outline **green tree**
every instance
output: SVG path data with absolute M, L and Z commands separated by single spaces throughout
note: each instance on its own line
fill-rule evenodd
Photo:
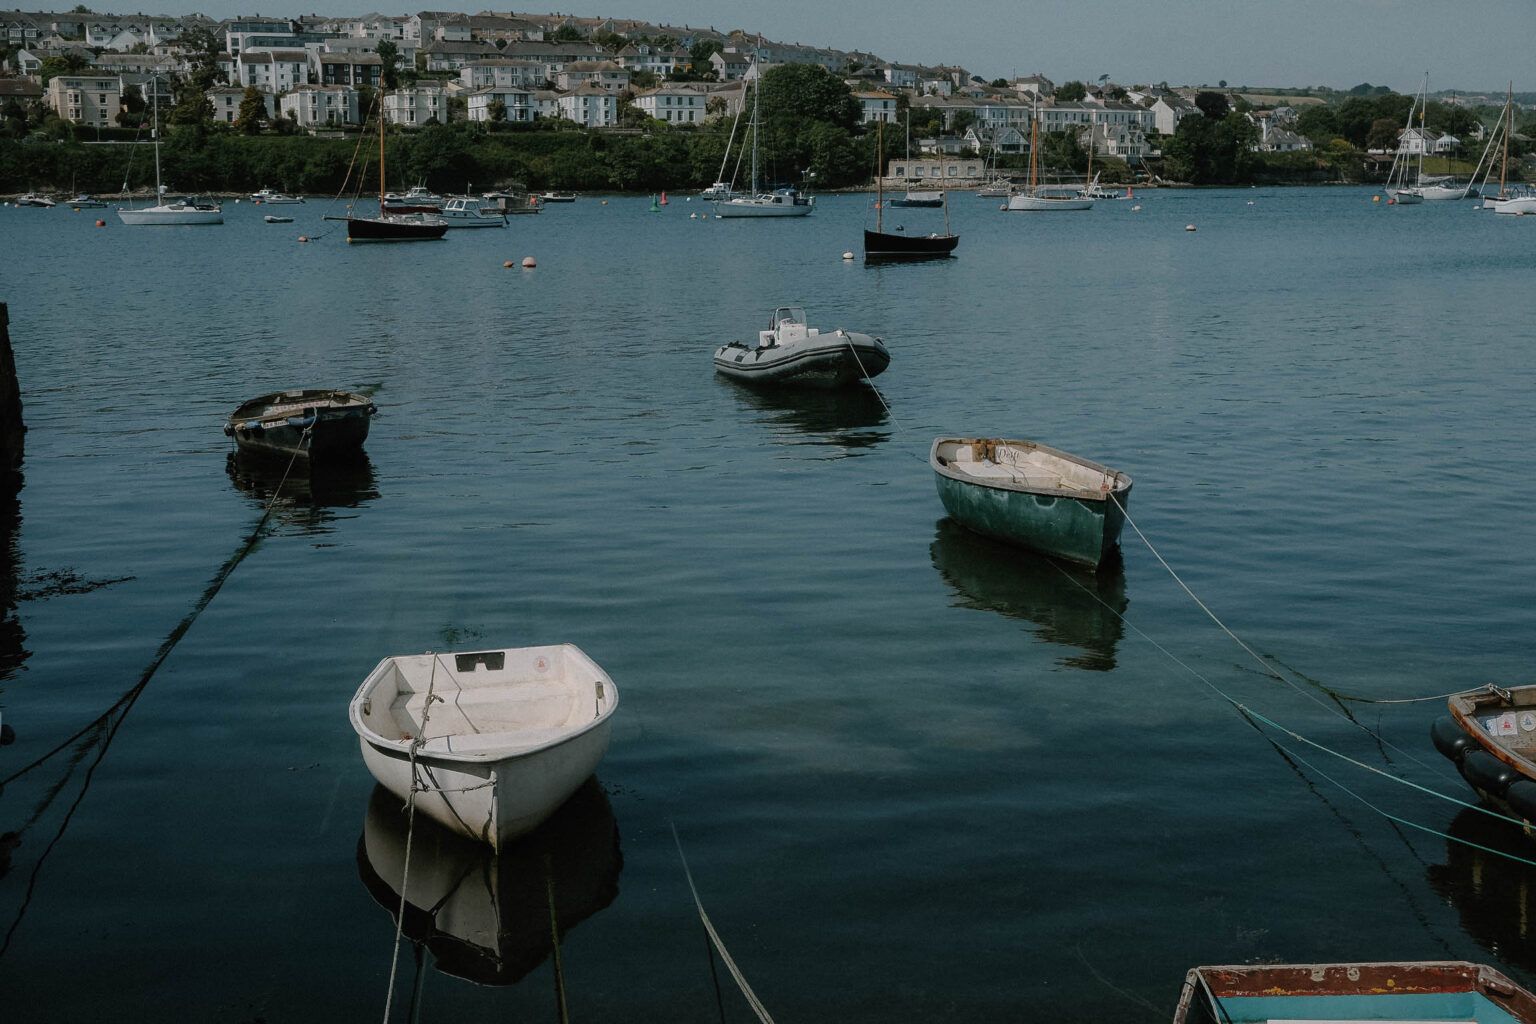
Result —
M 226 80 L 226 76 L 218 65 L 218 56 L 223 50 L 223 37 L 211 28 L 195 27 L 182 33 L 177 39 L 175 45 L 184 55 L 190 66 L 188 77 L 200 90 L 205 91 Z
M 612 53 L 617 53 L 630 43 L 629 39 L 622 35 L 612 32 L 599 32 L 593 34 L 590 41 Z
M 372 87 L 366 84 L 362 84 L 357 87 L 359 115 L 363 123 L 367 124 L 372 121 L 375 110 L 374 105 L 377 100 L 377 91 Z
M 263 92 L 253 87 L 247 87 L 244 91 L 238 113 L 237 126 L 243 134 L 254 135 L 258 132 L 267 119 L 267 109 Z
M 1008 88 L 1008 79 L 1000 77 L 991 81 L 990 83 L 991 87 L 998 88 Z
M 203 126 L 211 125 L 214 114 L 213 106 L 203 90 L 190 80 L 180 84 L 176 92 L 176 102 L 168 117 L 168 121 L 173 124 Z
M 1055 92 L 1055 98 L 1060 101 L 1067 102 L 1075 102 L 1083 100 L 1087 94 L 1086 86 L 1082 81 L 1067 81 L 1057 88 Z
M 689 49 L 690 67 L 695 74 L 708 74 L 713 78 L 713 71 L 709 59 L 715 54 L 723 51 L 723 45 L 719 40 L 705 39 L 694 43 Z
M 391 40 L 383 39 L 376 45 L 376 52 L 381 60 L 381 85 L 388 90 L 393 90 L 399 87 L 399 73 L 400 57 L 397 45 Z
M 1398 147 L 1398 137 L 1402 127 L 1400 122 L 1389 118 L 1378 118 L 1372 122 L 1365 143 L 1367 149 L 1373 150 L 1396 151 Z
M 825 122 L 851 130 L 861 118 L 859 105 L 842 79 L 819 65 L 805 64 L 784 64 L 769 69 L 760 77 L 762 119 L 783 128 L 808 125 L 812 122 Z
M 40 72 L 41 81 L 45 85 L 54 77 L 61 75 L 71 75 L 78 74 L 85 70 L 89 65 L 85 57 L 77 51 L 68 51 L 62 55 L 46 57 L 41 61 Z
M 563 25 L 545 38 L 555 42 L 584 42 L 586 38 L 575 26 Z
M 1196 95 L 1193 102 L 1209 120 L 1218 121 L 1226 117 L 1229 112 L 1229 103 L 1227 97 L 1222 93 L 1211 91 L 1200 91 Z
M 1247 118 L 1234 112 L 1219 120 L 1208 117 L 1184 119 L 1164 147 L 1166 172 L 1168 177 L 1197 184 L 1228 184 L 1245 183 L 1251 179 L 1256 163 L 1252 149 L 1258 138 L 1258 130 Z
M 950 130 L 953 134 L 960 135 L 977 122 L 977 116 L 973 111 L 963 109 L 956 112 L 951 120 Z
M 504 123 L 507 119 L 507 108 L 505 102 L 498 98 L 492 100 L 487 107 L 487 114 L 490 121 L 494 123 Z
M 1296 126 L 1298 132 L 1316 144 L 1322 144 L 1341 135 L 1336 109 L 1326 105 L 1307 106 L 1298 114 Z

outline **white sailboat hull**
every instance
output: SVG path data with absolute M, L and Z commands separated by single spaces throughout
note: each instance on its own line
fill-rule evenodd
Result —
M 738 199 L 714 204 L 717 217 L 725 218 L 800 217 L 809 215 L 814 209 L 813 203 L 797 205 L 752 199 Z
M 1422 203 L 1425 199 L 1417 191 L 1404 189 L 1389 190 L 1389 198 L 1394 201 L 1398 205 L 1414 205 Z
M 1519 215 L 1536 214 L 1536 196 L 1528 196 L 1507 199 L 1496 203 L 1492 208 L 1497 214 Z M 1490 200 L 1484 199 L 1484 208 L 1489 208 Z
M 1035 212 L 1057 210 L 1086 210 L 1091 208 L 1094 202 L 1091 198 L 1018 194 L 1010 197 L 1007 206 L 1009 212 Z
M 157 206 L 139 209 L 118 209 L 117 214 L 125 225 L 140 226 L 213 225 L 224 223 L 221 210 L 200 210 L 195 208 L 170 206 Z
M 1417 190 L 1425 201 L 1443 201 L 1464 199 L 1469 195 L 1470 189 L 1463 187 L 1441 186 L 1422 186 Z

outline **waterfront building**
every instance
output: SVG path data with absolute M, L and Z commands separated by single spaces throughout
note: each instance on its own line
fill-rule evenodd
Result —
M 309 82 L 309 53 L 304 50 L 263 50 L 242 52 L 236 59 L 236 80 L 241 87 L 254 87 L 278 96 Z
M 47 104 L 61 118 L 79 124 L 100 127 L 112 126 L 121 107 L 121 79 L 117 76 L 82 76 L 60 75 L 52 78 L 47 85 Z
M 894 158 L 888 163 L 887 177 L 901 180 L 950 181 L 964 183 L 982 180 L 985 172 L 985 161 L 978 156 L 940 156 L 907 159 L 903 158 Z
M 574 90 L 583 85 L 589 84 L 615 94 L 624 91 L 629 85 L 630 73 L 614 61 L 579 61 L 564 65 L 554 78 L 560 90 Z
M 542 87 L 548 79 L 546 65 L 540 61 L 495 58 L 468 62 L 461 68 L 458 81 L 467 89 L 474 90 L 490 88 L 505 89 L 532 89 Z
M 238 121 L 245 90 L 234 86 L 217 86 L 206 91 L 206 95 L 214 110 L 214 120 L 219 123 L 232 124 Z M 276 117 L 276 100 L 271 93 L 261 93 L 268 120 Z
M 861 105 L 861 123 L 872 124 L 877 122 L 894 123 L 896 119 L 896 96 L 882 90 L 856 91 L 852 95 Z
M 390 123 L 409 126 L 417 126 L 434 119 L 439 122 L 446 122 L 448 118 L 448 94 L 446 85 L 442 82 L 423 79 L 390 92 L 382 97 L 384 118 Z
M 701 83 L 666 83 L 660 86 L 639 92 L 633 101 L 633 105 L 650 117 L 673 124 L 697 124 L 703 122 L 707 114 L 708 90 Z
M 487 87 L 466 94 L 468 120 L 475 122 L 492 122 L 491 109 L 493 104 L 499 101 L 505 109 L 505 121 L 512 123 L 527 123 L 535 119 L 532 90 L 518 87 Z
M 560 116 L 583 126 L 594 128 L 613 127 L 617 122 L 617 98 L 614 93 L 589 83 L 583 85 L 571 92 L 559 94 L 557 102 Z
M 349 86 L 339 85 L 301 85 L 280 97 L 282 116 L 294 118 L 300 126 L 310 129 L 327 126 L 357 125 L 361 123 L 357 90 Z

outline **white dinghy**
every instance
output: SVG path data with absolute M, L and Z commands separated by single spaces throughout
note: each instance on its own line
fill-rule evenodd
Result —
M 367 676 L 348 710 L 367 766 L 378 782 L 404 802 L 415 789 L 415 808 L 447 828 L 498 848 L 542 824 L 594 771 L 607 749 L 618 693 L 610 677 L 576 646 L 568 644 L 461 653 L 387 657 Z
M 799 307 L 779 307 L 774 312 L 768 329 L 759 332 L 756 346 L 734 341 L 715 350 L 713 361 L 717 372 L 744 383 L 830 387 L 846 386 L 878 375 L 889 366 L 890 356 L 881 338 L 840 329 L 827 333 L 807 326 L 805 311 Z

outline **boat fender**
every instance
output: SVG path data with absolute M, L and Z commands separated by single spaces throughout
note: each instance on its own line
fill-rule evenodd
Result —
M 301 430 L 308 429 L 314 426 L 318 418 L 312 414 L 300 417 L 289 417 L 286 421 L 287 425 Z
M 1431 730 L 1431 738 L 1437 750 L 1444 756 L 1454 762 L 1459 763 L 1470 750 L 1478 749 L 1480 745 L 1463 731 L 1451 716 L 1442 716 L 1434 721 Z
M 1504 798 L 1514 812 L 1528 822 L 1536 822 L 1536 781 L 1522 778 L 1511 783 Z
M 232 424 L 226 423 L 223 428 L 223 432 L 226 437 L 234 437 L 235 429 Z
M 1459 766 L 1465 779 L 1477 789 L 1497 797 L 1502 797 L 1513 782 L 1521 779 L 1520 773 L 1491 754 L 1483 750 L 1468 752 Z
M 249 421 L 239 427 L 250 435 L 261 437 L 265 431 L 263 424 L 258 421 Z

